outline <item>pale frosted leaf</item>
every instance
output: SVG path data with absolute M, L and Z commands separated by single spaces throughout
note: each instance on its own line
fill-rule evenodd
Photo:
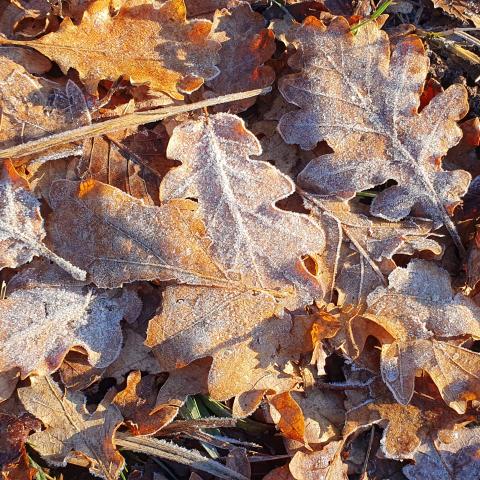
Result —
M 123 75 L 129 77 L 134 84 L 148 83 L 152 89 L 164 92 L 175 98 L 182 99 L 183 97 L 179 90 L 190 93 L 201 86 L 204 79 L 211 79 L 219 73 L 215 66 L 219 45 L 209 38 L 212 23 L 205 20 L 187 21 L 184 0 L 166 0 L 162 2 L 151 0 L 124 0 L 114 16 L 110 11 L 110 0 L 97 0 L 90 4 L 85 12 L 79 25 L 75 25 L 70 18 L 65 18 L 57 31 L 48 34 L 32 42 L 22 42 L 26 46 L 30 46 L 58 63 L 63 72 L 67 73 L 70 68 L 76 68 L 80 77 L 91 93 L 95 93 L 100 80 L 116 80 Z
M 68 81 L 65 87 L 38 78 L 27 72 L 25 68 L 5 56 L 0 52 L 0 102 L 2 106 L 2 121 L 0 125 L 0 146 L 4 148 L 51 134 L 67 130 L 76 127 L 89 124 L 91 120 L 85 99 L 79 87 L 72 81 Z
M 54 183 L 50 191 L 50 203 L 54 211 L 48 220 L 49 239 L 62 254 L 85 268 L 96 285 L 108 288 L 120 286 L 124 283 L 140 280 L 167 280 L 176 279 L 181 282 L 193 283 L 224 284 L 229 283 L 223 272 L 208 256 L 209 242 L 204 238 L 203 223 L 195 216 L 196 204 L 190 201 L 179 201 L 167 203 L 160 207 L 147 205 L 113 187 L 92 180 L 84 182 L 59 181 Z
M 309 17 L 302 26 L 294 26 L 287 35 L 287 41 L 297 47 L 297 52 L 290 58 L 290 65 L 301 73 L 285 76 L 278 87 L 286 99 L 301 108 L 285 115 L 280 121 L 279 130 L 287 143 L 297 143 L 309 150 L 321 141 L 326 141 L 335 153 L 321 156 L 310 163 L 299 176 L 299 182 L 307 188 L 322 194 L 334 194 L 347 199 L 353 197 L 355 193 L 393 180 L 398 184 L 381 191 L 372 202 L 371 213 L 394 222 L 407 216 L 414 207 L 433 220 L 436 227 L 445 223 L 459 244 L 458 235 L 447 213 L 457 205 L 468 186 L 471 176 L 463 170 L 443 171 L 438 160 L 461 139 L 461 131 L 456 122 L 468 111 L 467 92 L 463 86 L 456 84 L 439 94 L 418 114 L 419 98 L 428 70 L 428 60 L 420 39 L 412 35 L 402 37 L 391 50 L 388 35 L 374 22 L 367 23 L 353 35 L 346 18 L 336 17 L 327 28 L 321 21 Z
M 21 401 L 27 410 L 43 422 L 46 429 L 30 436 L 29 441 L 34 449 L 49 463 L 56 466 L 65 466 L 70 459 L 80 456 L 88 459 L 90 463 L 89 471 L 96 476 L 108 480 L 116 480 L 124 464 L 124 459 L 118 452 L 113 442 L 113 435 L 122 422 L 122 416 L 116 407 L 108 404 L 107 399 L 99 404 L 95 412 L 90 414 L 86 407 L 86 398 L 80 393 L 67 391 L 65 394 L 50 377 L 31 377 L 31 387 L 19 388 L 18 394 Z
M 407 405 L 413 395 L 416 371 L 423 370 L 428 373 L 439 389 L 442 396 L 448 405 L 460 413 L 465 411 L 466 401 L 476 398 L 480 395 L 478 380 L 480 373 L 480 354 L 461 347 L 456 338 L 480 337 L 480 309 L 467 297 L 453 292 L 448 273 L 433 263 L 422 260 L 412 260 L 406 268 L 397 268 L 389 275 L 389 288 L 379 287 L 367 297 L 368 309 L 364 316 L 386 331 L 394 340 L 382 338 L 381 367 L 383 379 L 399 402 Z M 364 323 L 352 321 L 353 337 L 362 338 L 357 344 L 364 343 L 367 332 L 359 331 Z
M 283 288 L 287 285 L 295 284 L 304 303 L 322 293 L 317 279 L 307 271 L 301 260 L 302 255 L 317 255 L 324 249 L 324 236 L 320 228 L 305 215 L 281 210 L 274 205 L 277 200 L 289 196 L 294 190 L 294 183 L 270 164 L 250 159 L 250 155 L 260 155 L 261 149 L 258 140 L 246 129 L 242 120 L 234 115 L 222 113 L 210 117 L 184 123 L 175 129 L 167 149 L 167 156 L 182 161 L 182 166 L 169 171 L 161 185 L 161 196 L 163 200 L 178 198 L 198 198 L 200 213 L 206 225 L 206 233 L 212 240 L 212 256 L 228 269 L 239 273 L 252 284 L 265 289 Z
M 84 280 L 87 273 L 68 262 L 47 248 L 42 242 L 46 234 L 43 221 L 40 212 L 40 203 L 30 191 L 28 183 L 18 175 L 11 163 L 8 159 L 3 164 L 0 181 L 0 268 L 8 267 L 13 268 L 17 267 L 32 260 L 34 256 L 43 256 L 53 261 L 77 279 Z
M 33 373 L 43 375 L 56 370 L 69 350 L 74 346 L 83 347 L 88 354 L 91 365 L 99 368 L 108 366 L 119 355 L 122 339 L 120 323 L 123 318 L 132 321 L 140 314 L 141 303 L 136 293 L 129 290 L 117 291 L 100 291 L 70 279 L 63 271 L 46 264 L 35 267 L 31 267 L 19 273 L 10 281 L 6 299 L 0 300 L 0 323 L 1 339 L 0 356 L 1 372 L 18 366 L 23 377 Z
M 415 457 L 415 464 L 405 466 L 403 472 L 409 480 L 471 480 L 480 477 L 480 462 L 478 453 L 480 449 L 480 427 L 464 428 L 456 430 L 443 430 L 434 441 L 430 440 L 425 442 L 421 447 Z

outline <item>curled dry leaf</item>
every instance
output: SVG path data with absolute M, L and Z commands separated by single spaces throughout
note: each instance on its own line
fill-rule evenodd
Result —
M 183 283 L 223 285 L 231 282 L 208 255 L 209 242 L 204 236 L 204 225 L 195 215 L 196 205 L 190 201 L 176 201 L 167 203 L 159 207 L 147 205 L 115 188 L 93 180 L 82 182 L 56 181 L 50 189 L 50 205 L 54 211 L 48 220 L 49 239 L 58 251 L 87 270 L 92 281 L 100 287 L 113 288 L 138 280 L 177 280 Z
M 189 17 L 205 17 L 213 15 L 216 10 L 218 10 L 229 7 L 238 3 L 238 0 L 185 0 L 187 11 Z M 255 2 L 257 0 L 245 0 L 250 4 Z
M 445 224 L 458 244 L 460 240 L 448 213 L 458 204 L 470 181 L 470 174 L 461 170 L 443 171 L 440 160 L 461 138 L 461 131 L 456 122 L 468 112 L 467 92 L 463 86 L 456 84 L 439 94 L 418 114 L 419 99 L 428 70 L 428 60 L 421 40 L 413 35 L 402 36 L 391 50 L 388 36 L 375 21 L 367 23 L 353 35 L 346 18 L 336 17 L 328 27 L 313 17 L 308 17 L 301 26 L 294 26 L 285 38 L 298 49 L 290 59 L 290 65 L 301 73 L 285 76 L 278 86 L 286 99 L 301 108 L 282 117 L 278 128 L 287 143 L 297 143 L 306 149 L 312 149 L 319 141 L 326 141 L 335 152 L 315 159 L 301 172 L 298 179 L 301 185 L 318 193 L 338 196 L 348 200 L 358 192 L 394 180 L 396 185 L 387 187 L 375 197 L 371 205 L 371 213 L 394 222 L 407 216 L 413 208 L 432 219 L 436 227 Z
M 86 272 L 76 267 L 47 248 L 42 242 L 46 234 L 43 221 L 40 212 L 40 203 L 30 191 L 28 183 L 18 175 L 10 161 L 3 162 L 0 178 L 0 245 L 2 246 L 0 256 L 0 268 L 8 267 L 13 268 L 17 267 L 32 260 L 34 256 L 43 256 L 54 262 L 75 278 L 85 280 Z
M 15 34 L 29 37 L 33 37 L 44 32 L 48 25 L 48 17 L 52 12 L 52 6 L 48 0 L 20 0 L 16 1 L 6 0 L 0 0 L 0 33 L 10 37 L 16 36 Z
M 471 480 L 480 476 L 480 461 L 478 453 L 480 449 L 480 427 L 464 428 L 457 430 L 445 430 L 441 432 L 436 440 L 426 441 L 421 447 L 415 457 L 415 464 L 405 466 L 403 472 L 409 480 Z
M 259 14 L 254 12 L 248 3 L 240 2 L 231 9 L 217 10 L 214 17 L 212 38 L 221 43 L 220 59 L 217 65 L 220 70 L 220 74 L 212 80 L 207 82 L 207 86 L 217 95 L 243 91 L 266 87 L 272 84 L 275 79 L 275 74 L 272 68 L 263 64 L 270 59 L 275 51 L 275 43 L 273 31 L 266 28 L 264 18 Z M 237 113 L 245 110 L 255 103 L 255 97 L 245 100 L 216 107 L 216 111 L 227 110 L 232 113 Z
M 270 405 L 270 413 L 277 427 L 284 436 L 288 439 L 295 440 L 301 444 L 305 444 L 305 419 L 302 410 L 296 401 L 295 401 L 290 392 L 285 392 L 268 397 L 268 401 Z
M 212 239 L 211 253 L 226 269 L 240 274 L 244 281 L 266 290 L 285 289 L 292 285 L 296 287 L 297 293 L 287 305 L 292 309 L 307 303 L 322 294 L 319 279 L 310 274 L 301 260 L 302 256 L 320 254 L 324 247 L 324 236 L 320 228 L 306 215 L 281 210 L 273 203 L 294 193 L 294 183 L 270 164 L 250 159 L 250 155 L 260 155 L 261 149 L 260 144 L 253 134 L 246 129 L 242 120 L 234 115 L 222 113 L 216 115 L 185 123 L 175 128 L 167 149 L 168 156 L 182 162 L 181 166 L 169 171 L 162 182 L 160 192 L 162 201 L 175 198 L 197 198 L 199 205 L 199 212 L 206 225 L 206 233 Z M 271 242 L 273 234 L 276 241 Z
M 142 378 L 140 371 L 133 371 L 128 377 L 125 389 L 117 394 L 111 402 L 118 407 L 124 418 L 129 429 L 133 435 L 153 435 L 165 426 L 172 422 L 178 412 L 178 407 L 172 406 L 166 406 L 153 410 L 157 396 L 156 378 L 152 375 L 147 375 Z
M 124 191 L 134 197 L 142 199 L 146 204 L 159 204 L 159 187 L 160 181 L 168 170 L 175 165 L 174 161 L 165 159 L 166 147 L 168 136 L 164 128 L 157 128 L 153 130 L 142 129 L 137 132 L 133 131 L 114 133 L 86 140 L 84 144 L 84 151 L 82 160 L 78 165 L 78 173 L 82 179 L 93 179 L 111 185 Z
M 119 354 L 122 340 L 120 322 L 124 318 L 133 322 L 141 311 L 141 301 L 132 290 L 114 291 L 101 291 L 72 280 L 61 270 L 44 264 L 39 267 L 30 267 L 20 272 L 10 281 L 6 299 L 0 300 L 0 326 L 1 336 L 0 359 L 0 370 L 5 371 L 15 367 L 20 369 L 23 378 L 33 373 L 43 375 L 56 370 L 69 350 L 74 346 L 83 348 L 88 354 L 90 363 L 99 368 L 107 366 L 115 360 Z
M 480 338 L 480 309 L 468 298 L 459 293 L 455 295 L 450 284 L 448 272 L 430 262 L 422 260 L 412 260 L 406 268 L 397 268 L 389 275 L 389 288 L 379 287 L 367 297 L 368 311 L 362 316 L 380 327 L 384 332 L 369 330 L 363 321 L 353 320 L 351 325 L 354 341 L 361 350 L 369 333 L 382 341 L 381 360 L 382 377 L 398 402 L 404 405 L 409 403 L 413 395 L 416 371 L 423 370 L 428 373 L 438 388 L 442 397 L 449 406 L 460 413 L 465 412 L 466 402 L 479 397 L 480 393 L 478 378 L 480 371 L 480 354 L 461 347 L 456 339 L 469 337 Z
M 30 436 L 29 441 L 47 462 L 55 466 L 65 466 L 69 460 L 74 459 L 79 456 L 87 459 L 90 465 L 89 469 L 92 474 L 106 480 L 117 480 L 124 463 L 124 459 L 116 449 L 113 439 L 115 432 L 122 422 L 122 417 L 117 407 L 111 405 L 107 399 L 100 403 L 94 413 L 90 414 L 86 407 L 86 398 L 80 393 L 67 391 L 63 393 L 59 387 L 49 376 L 31 378 L 31 386 L 18 389 L 19 397 L 26 410 L 42 421 L 46 429 Z
M 396 266 L 393 260 L 394 255 L 411 255 L 420 251 L 428 251 L 440 256 L 443 247 L 433 238 L 428 238 L 432 225 L 429 221 L 411 217 L 400 222 L 387 222 L 371 216 L 362 205 L 351 202 L 347 203 L 334 200 L 324 199 L 303 192 L 305 205 L 321 225 L 327 237 L 327 247 L 325 253 L 319 260 L 319 269 L 326 285 L 326 301 L 331 301 L 334 287 L 339 294 L 339 304 L 348 305 L 364 305 L 368 294 L 376 287 L 386 283 L 385 275 L 389 274 Z
M 61 24 L 58 31 L 50 33 L 34 41 L 13 43 L 32 47 L 56 62 L 65 74 L 73 67 L 77 70 L 81 79 L 92 94 L 96 92 L 100 80 L 116 80 L 122 76 L 127 76 L 135 84 L 148 83 L 152 89 L 164 92 L 179 100 L 183 98 L 179 90 L 188 94 L 200 87 L 205 79 L 211 79 L 219 73 L 215 66 L 219 45 L 209 38 L 212 23 L 205 20 L 186 20 L 186 12 L 183 0 L 165 0 L 159 5 L 153 0 L 125 0 L 114 16 L 110 11 L 110 0 L 97 0 L 90 4 L 85 12 L 79 25 L 75 25 L 70 18 L 65 18 Z M 12 41 L 0 40 L 0 43 L 12 44 Z
M 0 101 L 1 105 L 0 146 L 3 148 L 39 138 L 51 133 L 55 133 L 83 125 L 89 124 L 91 120 L 89 111 L 83 94 L 79 87 L 72 81 L 68 81 L 65 87 L 37 78 L 29 73 L 20 65 L 2 54 L 3 50 L 0 50 Z

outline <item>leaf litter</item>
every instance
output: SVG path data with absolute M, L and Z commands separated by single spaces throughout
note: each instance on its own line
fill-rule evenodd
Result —
M 474 1 L 377 3 L 341 1 L 141 0 L 82 0 L 66 2 L 0 0 L 0 281 L 0 456 L 2 476 L 16 480 L 78 478 L 78 474 L 106 479 L 367 479 L 469 479 L 478 477 L 480 374 L 480 325 L 478 209 L 478 84 L 448 56 L 461 48 L 464 60 L 478 54 L 478 10 Z M 447 37 L 471 42 L 466 44 L 437 42 Z

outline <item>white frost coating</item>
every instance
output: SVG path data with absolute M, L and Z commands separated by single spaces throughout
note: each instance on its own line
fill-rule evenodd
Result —
M 20 283 L 5 299 L 0 301 L 0 330 L 1 334 L 0 355 L 0 371 L 16 367 L 20 368 L 23 377 L 33 373 L 44 375 L 57 369 L 67 352 L 74 346 L 79 346 L 85 349 L 92 365 L 100 368 L 108 366 L 118 357 L 122 343 L 121 320 L 125 317 L 137 317 L 140 311 L 141 303 L 135 292 L 125 290 L 120 293 L 116 290 L 100 291 L 81 284 L 69 283 L 65 275 L 56 277 L 61 281 L 48 281 L 32 268 L 20 274 L 12 280 L 13 284 Z
M 32 260 L 34 256 L 42 256 L 50 259 L 78 280 L 85 280 L 86 272 L 78 268 L 49 250 L 42 242 L 46 234 L 42 218 L 40 214 L 40 204 L 33 194 L 28 189 L 28 184 L 18 176 L 11 165 L 7 161 L 3 168 L 0 180 L 0 268 L 8 267 L 15 268 Z
M 167 156 L 182 162 L 181 166 L 170 171 L 165 177 L 160 188 L 160 194 L 163 201 L 175 198 L 197 198 L 201 215 L 207 227 L 207 234 L 212 240 L 212 253 L 227 269 L 241 273 L 244 278 L 250 278 L 254 285 L 265 289 L 284 288 L 286 284 L 294 284 L 302 290 L 304 298 L 319 297 L 320 288 L 304 269 L 297 267 L 303 254 L 320 254 L 324 248 L 324 233 L 307 215 L 279 210 L 274 203 L 294 192 L 294 183 L 269 163 L 249 159 L 250 155 L 258 155 L 262 152 L 260 144 L 253 134 L 246 129 L 242 120 L 234 115 L 221 113 L 200 120 L 183 123 L 174 130 L 168 146 Z
M 393 221 L 403 219 L 415 207 L 420 207 L 425 215 L 432 219 L 437 227 L 444 223 L 448 227 L 456 241 L 460 241 L 446 212 L 459 202 L 461 197 L 466 191 L 471 177 L 469 173 L 461 170 L 444 172 L 438 160 L 461 139 L 462 133 L 456 122 L 468 112 L 467 91 L 462 85 L 453 85 L 434 99 L 418 114 L 419 99 L 428 71 L 428 60 L 420 40 L 410 35 L 398 40 L 392 53 L 388 36 L 374 21 L 364 25 L 354 36 L 350 31 L 350 26 L 344 18 L 336 17 L 327 29 L 321 22 L 311 22 L 291 28 L 287 38 L 298 50 L 289 60 L 290 66 L 301 73 L 285 76 L 279 83 L 279 89 L 286 100 L 298 106 L 300 110 L 287 113 L 281 118 L 278 128 L 286 143 L 295 143 L 306 149 L 312 149 L 319 141 L 326 141 L 335 152 L 314 159 L 299 175 L 299 184 L 320 194 L 334 194 L 344 199 L 352 198 L 357 192 L 394 180 L 399 184 L 389 187 L 376 196 L 371 206 L 372 214 Z

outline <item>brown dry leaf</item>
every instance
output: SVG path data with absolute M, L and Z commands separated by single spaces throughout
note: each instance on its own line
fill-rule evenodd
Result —
M 258 155 L 262 152 L 258 140 L 248 131 L 240 118 L 230 114 L 221 113 L 185 123 L 175 128 L 167 150 L 168 156 L 182 162 L 181 166 L 169 171 L 162 182 L 160 193 L 162 201 L 177 198 L 198 198 L 200 214 L 206 225 L 206 233 L 212 239 L 211 253 L 226 269 L 240 274 L 243 281 L 265 290 L 296 288 L 289 302 L 285 302 L 292 310 L 322 295 L 319 279 L 310 273 L 301 260 L 302 256 L 309 255 L 314 257 L 322 252 L 324 245 L 324 236 L 320 228 L 306 215 L 284 211 L 275 206 L 275 202 L 290 195 L 294 190 L 293 182 L 270 164 L 250 159 L 250 155 Z
M 208 375 L 211 365 L 211 359 L 201 359 L 191 363 L 185 367 L 173 370 L 166 381 L 162 386 L 158 394 L 155 409 L 173 406 L 178 408 L 183 405 L 188 395 L 203 394 L 207 394 Z
M 20 373 L 17 367 L 0 373 L 0 404 L 10 398 L 16 387 L 19 379 Z
M 282 372 L 277 365 L 284 364 L 292 358 L 290 354 L 278 353 L 301 340 L 290 337 L 292 322 L 289 316 L 274 318 L 276 311 L 281 308 L 274 297 L 266 292 L 243 290 L 232 288 L 214 288 L 185 286 L 167 287 L 164 295 L 162 312 L 151 320 L 149 324 L 146 344 L 153 349 L 162 369 L 170 371 L 187 365 L 194 360 L 210 356 L 213 360 L 208 379 L 208 392 L 214 399 L 223 400 L 254 390 L 259 392 L 258 404 L 264 392 L 288 391 L 297 383 L 298 379 Z
M 35 473 L 35 470 L 30 468 L 29 462 L 26 454 L 25 443 L 30 432 L 41 430 L 41 423 L 26 413 L 18 417 L 0 412 L 0 473 L 5 480 L 30 480 Z M 23 472 L 24 476 L 20 476 Z
M 104 377 L 113 377 L 119 385 L 130 371 L 138 370 L 152 374 L 160 373 L 160 366 L 149 348 L 144 345 L 144 337 L 131 328 L 124 328 L 124 344 L 117 359 L 112 364 L 108 366 L 104 373 Z
M 218 43 L 210 39 L 211 22 L 204 20 L 187 21 L 184 0 L 165 0 L 159 4 L 153 0 L 125 0 L 113 16 L 110 11 L 110 0 L 95 0 L 86 10 L 79 25 L 75 25 L 70 18 L 65 18 L 57 31 L 30 42 L 23 42 L 23 45 L 34 48 L 57 63 L 65 74 L 73 67 L 77 70 L 81 79 L 91 94 L 96 92 L 100 80 L 116 80 L 122 76 L 127 76 L 135 84 L 149 83 L 152 89 L 167 93 L 174 98 L 183 99 L 181 92 L 189 93 L 200 87 L 204 80 L 212 79 L 219 73 L 216 66 Z
M 93 383 L 99 380 L 102 376 L 104 369 L 94 368 L 90 363 L 86 354 L 80 351 L 73 349 L 68 352 L 58 370 L 62 383 L 68 390 L 77 391 L 85 389 Z
M 85 280 L 86 272 L 68 262 L 46 247 L 42 241 L 46 234 L 40 211 L 40 203 L 30 191 L 28 183 L 18 175 L 10 161 L 3 162 L 0 178 L 0 243 L 2 247 L 0 257 L 0 268 L 14 268 L 32 260 L 34 256 L 42 256 L 54 262 L 75 278 Z
M 157 128 L 153 130 L 142 129 L 137 132 L 129 131 L 96 137 L 85 141 L 83 157 L 78 166 L 78 172 L 81 179 L 93 179 L 111 185 L 124 191 L 134 197 L 142 199 L 148 204 L 159 204 L 159 195 L 158 191 L 161 180 L 169 169 L 175 165 L 174 161 L 166 159 L 165 155 L 168 136 L 164 129 Z
M 480 28 L 480 5 L 477 0 L 433 0 L 434 7 L 439 8 L 451 15 L 452 15 L 464 22 L 472 21 L 476 28 Z
M 419 446 L 428 439 L 436 437 L 440 429 L 450 429 L 457 423 L 463 422 L 466 418 L 457 414 L 446 406 L 431 389 L 423 382 L 413 397 L 410 404 L 405 406 L 397 403 L 391 393 L 379 377 L 367 376 L 366 387 L 362 389 L 346 390 L 347 402 L 346 425 L 343 433 L 346 437 L 355 432 L 376 424 L 384 428 L 381 443 L 381 450 L 387 458 L 398 459 L 413 459 Z M 354 371 L 349 377 L 350 382 L 360 379 L 358 373 L 367 373 Z
M 415 457 L 415 465 L 408 465 L 403 468 L 403 472 L 409 480 L 472 480 L 480 477 L 480 427 L 475 427 L 471 428 L 464 428 L 457 430 L 443 430 L 435 441 L 431 440 L 423 444 Z
M 212 38 L 221 43 L 220 59 L 217 65 L 220 70 L 220 74 L 205 84 L 217 95 L 268 87 L 275 79 L 274 69 L 263 64 L 270 59 L 275 51 L 275 43 L 273 31 L 265 27 L 265 21 L 261 14 L 255 13 L 247 2 L 240 2 L 229 9 L 217 10 L 214 17 Z M 216 107 L 215 111 L 228 111 L 232 113 L 236 113 L 246 110 L 255 103 L 255 97 L 245 100 Z
M 268 401 L 270 405 L 270 413 L 275 423 L 282 434 L 287 438 L 305 444 L 305 419 L 302 410 L 296 401 L 295 401 L 290 392 L 285 392 L 268 397 Z
M 156 377 L 152 375 L 142 377 L 140 371 L 133 371 L 128 377 L 125 389 L 117 394 L 111 402 L 118 407 L 123 416 L 130 431 L 134 435 L 153 435 L 165 426 L 172 422 L 178 412 L 178 407 L 172 406 L 165 406 L 161 408 L 154 409 L 157 396 Z
M 53 184 L 49 196 L 53 214 L 49 217 L 47 225 L 50 240 L 58 251 L 87 270 L 91 280 L 100 287 L 113 288 L 138 280 L 176 280 L 187 283 L 200 283 L 218 285 L 229 285 L 233 283 L 210 258 L 208 252 L 209 242 L 204 235 L 204 226 L 196 216 L 196 203 L 186 200 L 170 202 L 159 207 L 147 205 L 115 188 L 93 180 L 82 182 L 58 181 Z
M 290 474 L 289 466 L 287 465 L 283 465 L 283 466 L 276 468 L 272 470 L 265 476 L 264 476 L 262 480 L 295 480 L 291 473 Z
M 123 318 L 133 322 L 141 311 L 141 302 L 136 293 L 131 290 L 119 290 L 100 291 L 73 280 L 61 270 L 48 264 L 42 264 L 22 270 L 9 282 L 6 299 L 0 300 L 0 326 L 1 336 L 0 359 L 0 372 L 19 367 L 23 378 L 33 373 L 43 375 L 56 370 L 69 350 L 75 346 L 84 348 L 93 367 L 106 367 L 116 359 L 120 351 L 122 338 L 120 323 Z
M 358 192 L 383 184 L 389 180 L 395 180 L 396 184 L 385 189 L 376 196 L 371 205 L 371 214 L 392 221 L 397 221 L 407 216 L 413 208 L 432 219 L 436 227 L 445 224 L 460 248 L 461 242 L 449 215 L 467 189 L 471 176 L 462 170 L 443 171 L 440 160 L 461 138 L 461 131 L 456 122 L 468 112 L 467 91 L 462 85 L 455 84 L 435 97 L 428 106 L 418 113 L 419 99 L 428 70 L 428 60 L 421 40 L 413 35 L 401 37 L 391 51 L 388 35 L 374 22 L 369 22 L 353 34 L 345 17 L 336 17 L 328 27 L 313 17 L 308 17 L 302 25 L 293 27 L 287 35 L 287 41 L 298 49 L 289 62 L 292 68 L 302 72 L 286 76 L 280 80 L 279 89 L 287 100 L 301 108 L 283 116 L 279 124 L 279 130 L 287 143 L 296 143 L 306 149 L 312 149 L 319 141 L 326 141 L 334 152 L 313 160 L 297 178 L 301 185 L 318 193 L 350 199 Z
M 343 403 L 343 395 L 338 392 L 329 390 L 325 390 L 318 386 L 314 385 L 303 392 L 291 392 L 292 396 L 302 411 L 305 422 L 305 439 L 309 446 L 316 449 L 322 444 L 324 444 L 340 434 L 345 420 L 345 411 Z M 290 443 L 289 448 L 298 448 L 300 445 Z
M 206 17 L 210 16 L 217 10 L 223 9 L 229 7 L 233 4 L 239 3 L 236 0 L 185 0 L 186 7 L 187 9 L 187 13 L 190 18 L 195 17 Z M 253 3 L 257 0 L 245 0 L 249 3 Z
M 379 287 L 367 297 L 368 309 L 363 316 L 383 330 L 383 334 L 379 331 L 369 330 L 363 321 L 353 320 L 351 325 L 354 341 L 361 351 L 369 333 L 377 338 L 382 342 L 381 359 L 382 378 L 398 402 L 404 405 L 409 403 L 414 392 L 415 376 L 418 370 L 423 370 L 429 374 L 446 403 L 457 412 L 464 413 L 467 401 L 479 398 L 480 390 L 478 379 L 480 372 L 480 355 L 461 346 L 457 338 L 480 337 L 480 309 L 470 299 L 459 293 L 455 295 L 452 289 L 448 272 L 431 262 L 415 259 L 410 262 L 406 268 L 397 268 L 389 275 L 389 288 Z
M 8 0 L 0 0 L 0 32 L 9 37 L 15 36 L 15 34 L 29 37 L 33 37 L 44 32 L 49 24 L 49 16 L 52 12 L 52 4 L 47 0 L 18 0 L 14 1 Z
M 475 179 L 480 173 L 480 164 L 476 149 L 480 144 L 480 118 L 476 117 L 465 121 L 460 124 L 463 133 L 463 137 L 459 144 L 452 148 L 449 152 L 446 159 L 446 163 L 455 166 L 454 169 L 459 167 L 469 171 Z
M 34 76 L 29 73 L 20 65 L 6 56 L 1 55 L 4 50 L 0 50 L 0 99 L 1 113 L 0 134 L 0 146 L 4 148 L 12 146 L 50 134 L 89 124 L 91 119 L 84 95 L 78 86 L 72 81 L 68 81 L 64 87 L 54 83 Z
M 245 478 L 250 479 L 251 477 L 251 468 L 246 449 L 241 447 L 235 447 L 229 450 L 226 461 L 226 466 L 232 470 L 244 476 Z
M 108 480 L 117 480 L 124 463 L 123 457 L 118 453 L 113 442 L 113 435 L 122 422 L 122 417 L 116 406 L 109 404 L 108 398 L 99 404 L 95 412 L 91 415 L 86 408 L 86 398 L 80 393 L 67 391 L 64 393 L 50 377 L 31 377 L 31 386 L 18 389 L 18 395 L 24 407 L 44 424 L 46 429 L 30 436 L 29 441 L 44 459 L 49 463 L 55 466 L 65 466 L 69 460 L 77 458 L 86 459 L 89 463 L 89 471 L 96 476 Z
M 328 444 L 321 450 L 309 453 L 305 453 L 300 451 L 295 454 L 289 465 L 290 472 L 295 480 L 347 480 L 347 465 L 342 462 L 341 453 L 344 443 L 343 441 L 333 441 Z

